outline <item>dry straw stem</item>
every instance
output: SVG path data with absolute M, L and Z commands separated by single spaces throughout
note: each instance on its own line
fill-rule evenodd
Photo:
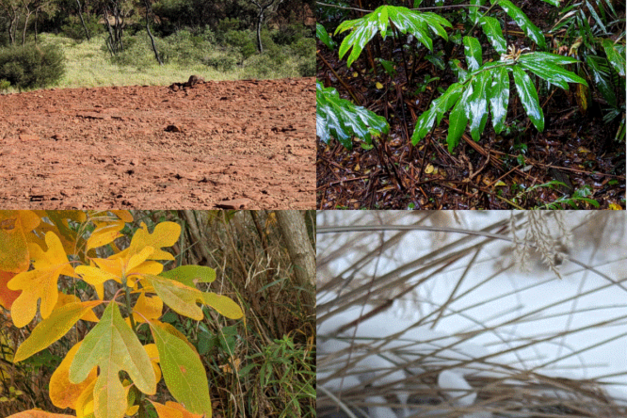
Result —
M 606 368 L 606 364 L 625 354 L 627 314 L 627 279 L 625 275 L 625 214 L 621 212 L 564 212 L 488 213 L 322 212 L 318 213 L 318 327 L 324 331 L 318 335 L 318 412 L 321 417 L 375 416 L 375 406 L 387 407 L 400 417 L 419 416 L 462 417 L 627 417 L 627 370 Z M 391 324 L 396 316 L 412 325 L 377 336 L 362 337 L 358 331 L 361 324 L 383 318 Z M 471 389 L 451 394 L 438 385 L 438 378 L 445 370 L 462 371 Z M 388 366 L 363 375 L 364 362 L 375 356 Z M 485 347 L 487 352 L 469 357 L 465 348 L 474 343 Z M 334 341 L 348 342 L 348 348 L 328 349 Z M 471 393 L 476 397 L 470 405 L 460 401 Z M 425 330 L 437 331 L 431 339 L 425 337 Z M 420 336 L 412 339 L 410 329 Z

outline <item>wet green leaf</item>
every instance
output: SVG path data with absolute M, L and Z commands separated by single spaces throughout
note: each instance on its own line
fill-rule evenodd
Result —
M 602 57 L 587 55 L 586 61 L 593 77 L 594 83 L 599 90 L 606 101 L 613 107 L 617 107 L 617 98 L 615 92 L 615 88 L 612 83 L 608 60 Z
M 509 70 L 505 67 L 500 67 L 493 70 L 492 75 L 492 79 L 489 90 L 488 95 L 490 103 L 490 108 L 492 115 L 492 122 L 494 129 L 497 134 L 501 132 L 504 128 L 504 123 L 506 118 L 509 98 Z
M 467 106 L 468 100 L 473 90 L 470 88 L 466 88 L 460 99 L 455 105 L 449 117 L 449 128 L 447 138 L 448 149 L 450 153 L 459 143 L 459 141 L 465 130 L 468 121 L 467 112 Z
M 433 47 L 430 32 L 447 39 L 447 34 L 443 26 L 452 27 L 449 21 L 433 13 L 423 13 L 402 7 L 383 5 L 361 18 L 342 22 L 337 28 L 335 33 L 341 33 L 347 30 L 351 30 L 350 34 L 345 38 L 340 46 L 339 53 L 340 60 L 352 48 L 351 52 L 347 60 L 347 66 L 351 66 L 354 61 L 359 57 L 366 44 L 379 32 L 384 39 L 388 35 L 390 21 L 403 34 L 410 33 L 431 51 Z
M 325 88 L 318 80 L 316 86 L 316 98 L 317 102 L 316 119 L 317 134 L 324 143 L 328 142 L 331 137 L 335 137 L 344 147 L 350 150 L 352 149 L 352 137 L 355 136 L 370 141 L 370 134 L 383 134 L 389 132 L 389 126 L 385 118 L 377 115 L 363 107 L 358 106 L 347 100 L 340 98 L 338 92 L 333 88 Z
M 625 55 L 625 45 L 617 45 L 613 43 L 610 39 L 604 39 L 602 43 L 604 49 L 606 53 L 608 59 L 612 65 L 616 70 L 620 76 L 625 77 L 625 65 L 626 60 Z
M 467 108 L 468 112 L 470 129 L 472 138 L 476 141 L 480 140 L 480 136 L 484 129 L 487 121 L 488 112 L 487 93 L 487 89 L 491 79 L 490 72 L 486 71 L 479 74 L 472 82 L 472 87 L 473 91 L 468 100 Z
M 530 38 L 540 47 L 544 49 L 546 45 L 544 37 L 542 33 L 529 19 L 524 12 L 523 12 L 516 6 L 508 0 L 493 0 L 493 4 L 496 1 L 503 9 L 518 25 L 525 33 Z
M 462 85 L 459 83 L 454 83 L 437 99 L 433 101 L 429 109 L 420 115 L 416 123 L 412 137 L 412 144 L 415 145 L 423 138 L 424 138 L 431 129 L 437 117 L 439 123 L 446 112 L 454 105 L 462 91 Z
M 333 41 L 331 37 L 326 30 L 324 26 L 319 23 L 316 23 L 316 37 L 321 41 L 331 50 L 333 50 L 335 46 L 335 42 Z
M 518 66 L 514 66 L 513 69 L 514 79 L 521 102 L 527 114 L 534 125 L 539 131 L 543 131 L 544 125 L 544 119 L 542 110 L 540 106 L 536 89 L 533 83 L 527 74 Z
M 495 18 L 484 16 L 480 18 L 480 24 L 484 32 L 490 41 L 494 48 L 498 53 L 503 54 L 507 52 L 507 44 L 502 32 L 502 29 L 499 21 Z
M 464 50 L 468 69 L 471 71 L 477 70 L 481 66 L 482 62 L 482 51 L 481 46 L 478 40 L 473 37 L 466 36 L 463 38 Z
M 519 61 L 520 66 L 532 72 L 538 76 L 551 83 L 560 87 L 565 90 L 568 90 L 568 83 L 579 83 L 587 86 L 587 82 L 582 78 L 578 76 L 574 73 L 554 64 L 547 62 L 540 64 L 533 61 Z

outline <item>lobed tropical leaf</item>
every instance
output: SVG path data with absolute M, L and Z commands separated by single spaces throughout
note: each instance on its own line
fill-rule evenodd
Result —
M 331 137 L 335 137 L 347 150 L 352 150 L 352 137 L 355 136 L 370 142 L 372 134 L 379 135 L 389 132 L 389 124 L 385 118 L 377 115 L 363 107 L 358 106 L 347 100 L 340 98 L 336 89 L 323 87 L 322 83 L 316 81 L 316 98 L 317 102 L 316 117 L 317 134 L 323 142 L 328 142 Z

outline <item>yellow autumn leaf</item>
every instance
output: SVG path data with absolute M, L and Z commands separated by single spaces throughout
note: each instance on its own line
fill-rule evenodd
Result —
M 159 418 L 203 418 L 204 415 L 194 414 L 186 410 L 181 404 L 169 401 L 164 405 L 158 403 L 150 400 L 152 404 L 157 412 Z
M 75 355 L 82 343 L 80 340 L 77 344 L 72 347 L 51 377 L 49 385 L 50 389 L 50 399 L 55 406 L 62 409 L 67 408 L 77 409 L 76 403 L 85 389 L 91 386 L 93 392 L 93 386 L 97 377 L 97 368 L 95 367 L 91 370 L 86 380 L 78 384 L 72 383 L 69 379 L 69 369 Z
M 429 163 L 425 168 L 424 170 L 425 174 L 430 174 L 434 172 L 434 165 Z
M 172 280 L 158 276 L 150 275 L 144 276 L 150 286 L 152 286 L 157 294 L 163 301 L 167 305 L 176 312 L 180 314 L 196 320 L 201 320 L 203 317 L 203 313 L 200 307 L 197 306 L 196 301 L 203 301 L 203 292 Z
M 120 231 L 124 228 L 125 222 L 121 220 L 101 223 L 95 221 L 96 228 L 87 240 L 87 250 L 103 246 L 109 244 L 122 235 Z
M 30 263 L 26 237 L 19 211 L 8 211 L 2 210 L 0 213 L 0 270 L 15 273 L 19 273 L 28 270 L 29 264 Z
M 39 410 L 28 410 L 14 414 L 6 418 L 76 418 L 70 415 L 56 414 Z
M 243 312 L 238 304 L 231 299 L 226 296 L 221 295 L 211 292 L 204 292 L 202 295 L 204 304 L 205 304 L 211 307 L 221 314 L 231 319 L 238 319 L 243 316 Z
M 376 82 L 376 88 L 380 90 L 383 89 L 384 85 L 383 87 L 382 83 L 378 82 Z
M 75 403 L 75 407 L 77 418 L 89 418 L 94 417 L 94 389 L 97 379 L 94 379 L 90 384 L 86 386 L 79 396 Z
M 19 347 L 15 355 L 14 362 L 19 362 L 46 348 L 66 334 L 74 325 L 78 320 L 94 307 L 102 303 L 102 301 L 91 301 L 87 302 L 71 303 L 53 311 L 51 315 L 38 324 L 33 330 L 30 335 Z
M 81 299 L 74 295 L 69 295 L 59 291 L 57 303 L 54 308 L 55 310 L 60 308 L 65 305 L 72 303 L 81 303 Z M 79 319 L 92 322 L 98 322 L 99 320 L 91 308 L 85 315 Z
M 161 370 L 159 366 L 159 355 L 158 350 L 156 344 L 148 344 L 144 346 L 144 348 L 148 355 L 150 359 L 152 365 L 155 372 L 157 384 L 161 379 L 162 375 L 161 374 Z
M 124 221 L 124 222 L 129 223 L 133 221 L 133 215 L 127 210 L 111 210 L 110 212 L 114 214 L 119 218 Z
M 74 383 L 79 383 L 85 380 L 94 366 L 100 366 L 100 372 L 94 387 L 94 412 L 96 418 L 122 418 L 126 409 L 126 401 L 124 388 L 119 378 L 119 371 L 125 370 L 138 389 L 149 396 L 156 393 L 156 378 L 149 357 L 131 328 L 124 322 L 116 303 L 111 302 L 105 310 L 99 323 L 87 334 L 70 367 L 69 373 L 70 381 Z
M 15 276 L 8 284 L 10 290 L 22 290 L 21 294 L 13 303 L 11 313 L 14 324 L 19 328 L 23 327 L 33 319 L 37 310 L 37 301 L 41 298 L 41 314 L 44 319 L 50 315 L 57 301 L 58 295 L 57 282 L 60 275 L 64 275 L 78 278 L 70 263 L 58 237 L 53 232 L 48 232 L 45 237 L 48 251 L 44 252 L 37 244 L 29 244 L 28 248 L 33 260 L 34 270 L 21 273 Z
M 145 247 L 150 247 L 154 248 L 154 252 L 150 255 L 149 260 L 174 260 L 174 256 L 160 248 L 173 246 L 178 240 L 181 230 L 181 226 L 173 222 L 163 222 L 156 225 L 152 234 L 148 232 L 146 224 L 142 222 L 140 228 L 135 233 L 128 248 L 115 255 L 110 257 L 110 259 L 119 258 L 125 258 L 129 255 L 139 254 Z
M 505 182 L 501 180 L 499 180 L 499 182 L 498 180 L 494 186 L 497 187 L 503 187 L 507 186 Z
M 145 292 L 142 291 L 133 309 L 133 316 L 135 321 L 141 323 L 145 322 L 144 318 L 147 318 L 149 320 L 153 319 L 157 319 L 161 316 L 163 309 L 163 301 L 158 297 L 152 297 L 146 296 Z
M 619 204 L 611 203 L 613 204 L 609 204 L 608 208 L 611 210 L 622 210 L 622 208 Z

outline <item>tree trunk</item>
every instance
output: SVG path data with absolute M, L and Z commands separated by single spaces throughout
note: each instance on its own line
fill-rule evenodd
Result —
M 144 3 L 145 3 L 146 13 L 146 29 L 151 41 L 152 48 L 156 59 L 159 64 L 159 65 L 163 65 L 163 63 L 159 56 L 154 39 L 154 38 L 150 30 L 149 23 L 149 15 L 150 7 L 149 0 L 145 0 Z
M 257 27 L 257 36 L 258 50 L 261 55 L 263 52 L 263 47 L 261 39 L 261 29 L 264 17 L 264 9 L 261 9 L 259 16 L 258 14 Z
M 26 36 L 26 32 L 30 16 L 31 16 L 32 12 L 29 12 L 27 11 L 25 19 L 23 31 L 22 36 L 22 45 L 25 45 Z
M 89 32 L 86 26 L 82 13 L 82 9 L 81 5 L 80 0 L 76 0 L 76 2 L 78 6 L 78 11 L 80 19 L 86 35 L 88 42 L 90 39 L 90 37 Z
M 316 263 L 314 250 L 311 242 L 308 236 L 305 220 L 301 211 L 291 210 L 279 210 L 275 212 L 280 230 L 282 235 L 285 240 L 291 260 L 295 267 L 294 272 L 299 285 L 306 288 L 315 287 L 315 283 Z M 307 296 L 305 300 L 313 304 L 313 297 Z

